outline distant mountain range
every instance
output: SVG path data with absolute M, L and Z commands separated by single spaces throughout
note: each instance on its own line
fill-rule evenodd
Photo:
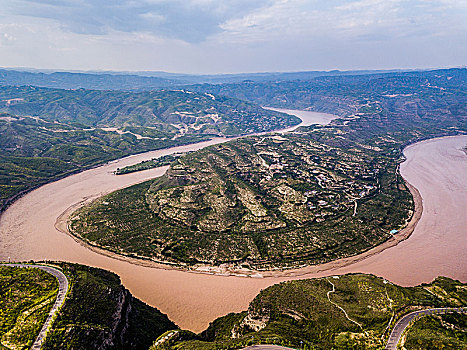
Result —
M 72 72 L 26 69 L 0 69 L 0 85 L 6 85 L 19 86 L 28 85 L 53 88 L 70 89 L 80 89 L 78 88 L 105 90 L 152 90 L 183 85 L 211 83 L 212 84 L 235 83 L 246 81 L 260 82 L 308 80 L 321 76 L 360 75 L 399 72 L 398 70 L 377 70 L 343 71 L 336 70 L 326 71 L 282 72 L 251 73 L 208 75 L 197 75 L 160 72 L 93 72 Z
M 157 77 L 149 77 L 133 75 L 98 74 L 60 72 L 45 73 L 43 72 L 30 72 L 1 69 L 0 72 L 0 85 L 22 86 L 27 85 L 43 87 L 67 89 L 77 89 L 82 88 L 87 89 L 110 90 L 150 90 L 163 88 L 181 84 L 183 82 Z

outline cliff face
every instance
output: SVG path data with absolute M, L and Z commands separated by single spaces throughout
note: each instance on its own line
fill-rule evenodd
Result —
M 413 287 L 404 287 L 396 285 L 382 278 L 365 274 L 349 274 L 338 276 L 290 281 L 273 285 L 261 291 L 252 301 L 246 311 L 221 317 L 213 321 L 205 331 L 198 335 L 180 332 L 177 338 L 170 339 L 162 346 L 153 346 L 153 350 L 176 349 L 202 350 L 221 349 L 240 349 L 250 345 L 261 344 L 278 344 L 293 348 L 324 350 L 333 349 L 382 349 L 396 320 L 410 311 L 435 307 L 459 307 L 467 304 L 467 293 L 466 284 L 444 277 L 439 277 L 431 283 Z M 466 324 L 459 314 L 450 318 L 451 326 L 443 328 L 442 324 L 431 322 L 416 330 L 411 341 L 412 345 L 419 340 L 419 344 L 442 344 L 459 344 L 462 335 L 460 329 Z M 461 348 L 451 345 L 444 345 L 448 349 Z M 421 347 L 416 348 L 441 348 L 436 346 Z M 428 327 L 433 334 L 427 333 Z
M 147 305 L 131 295 L 132 294 L 121 285 L 118 275 L 102 270 L 79 265 L 61 263 L 64 271 L 71 282 L 71 289 L 64 305 L 50 331 L 43 349 L 147 349 L 158 336 L 168 330 L 177 328 L 177 326 L 158 310 Z

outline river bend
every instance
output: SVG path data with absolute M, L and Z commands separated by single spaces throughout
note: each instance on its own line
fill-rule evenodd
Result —
M 467 136 L 458 136 L 421 142 L 407 147 L 405 153 L 408 160 L 401 165 L 401 172 L 405 179 L 418 189 L 423 199 L 423 214 L 411 237 L 395 246 L 351 265 L 323 271 L 318 268 L 303 269 L 301 276 L 280 276 L 265 278 L 230 277 L 186 272 L 178 270 L 146 267 L 99 254 L 85 247 L 69 236 L 55 229 L 56 221 L 66 209 L 83 201 L 164 174 L 166 167 L 117 176 L 113 174 L 117 167 L 121 167 L 166 154 L 194 150 L 213 144 L 227 141 L 220 138 L 197 144 L 150 152 L 132 156 L 83 172 L 43 186 L 29 193 L 15 202 L 0 218 L 0 260 L 24 261 L 31 260 L 61 260 L 89 265 L 113 271 L 120 276 L 124 285 L 132 294 L 165 313 L 182 328 L 199 332 L 207 327 L 208 323 L 221 315 L 246 309 L 253 297 L 262 289 L 284 280 L 309 277 L 318 277 L 350 272 L 372 273 L 403 285 L 413 285 L 431 280 L 438 275 L 444 275 L 467 282 L 467 178 L 467 155 L 461 150 L 467 143 Z M 312 120 L 313 112 L 295 111 L 300 118 Z M 333 118 L 322 114 L 318 114 L 327 122 Z

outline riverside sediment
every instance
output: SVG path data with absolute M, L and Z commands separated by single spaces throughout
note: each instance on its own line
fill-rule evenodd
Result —
M 106 194 L 102 193 L 97 196 L 88 198 L 68 208 L 58 217 L 55 226 L 57 230 L 72 237 L 77 242 L 81 245 L 99 254 L 131 263 L 142 266 L 163 269 L 174 269 L 192 273 L 226 276 L 261 278 L 267 278 L 274 277 L 278 278 L 289 277 L 298 277 L 310 274 L 325 272 L 348 266 L 380 253 L 387 249 L 395 246 L 410 237 L 422 215 L 423 211 L 423 202 L 418 190 L 406 181 L 406 185 L 409 189 L 413 197 L 414 203 L 414 212 L 408 224 L 390 238 L 382 243 L 356 255 L 334 260 L 326 263 L 314 265 L 307 265 L 304 267 L 280 268 L 265 270 L 240 269 L 233 267 L 223 267 L 204 265 L 186 266 L 179 264 L 162 261 L 155 261 L 145 257 L 131 256 L 117 253 L 86 241 L 71 233 L 69 226 L 69 217 L 75 210 Z
M 205 328 L 216 317 L 232 312 L 244 310 L 259 291 L 273 284 L 290 279 L 319 277 L 350 272 L 363 272 L 376 274 L 401 285 L 413 285 L 429 281 L 440 274 L 466 281 L 467 277 L 465 256 L 467 217 L 467 157 L 461 149 L 467 144 L 467 136 L 424 141 L 407 147 L 405 151 L 407 161 L 401 164 L 401 173 L 405 179 L 420 191 L 424 209 L 412 235 L 395 246 L 340 267 L 335 266 L 325 270 L 299 270 L 295 276 L 293 270 L 283 271 L 286 275 L 273 275 L 269 278 L 247 278 L 188 273 L 177 269 L 155 268 L 133 264 L 123 260 L 99 254 L 83 246 L 71 237 L 62 233 L 55 228 L 58 218 L 67 208 L 87 198 L 109 192 L 162 174 L 165 169 L 155 169 L 119 176 L 112 175 L 112 171 L 119 167 L 164 154 L 167 150 L 132 157 L 81 173 L 41 187 L 18 200 L 0 217 L 0 259 L 24 260 L 61 260 L 80 263 L 107 269 L 120 275 L 123 283 L 134 295 L 165 313 L 182 328 L 199 331 Z M 172 151 L 182 151 L 178 148 Z

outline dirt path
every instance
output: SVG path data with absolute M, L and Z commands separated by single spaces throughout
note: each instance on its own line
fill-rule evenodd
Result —
M 332 286 L 332 290 L 327 292 L 327 297 L 329 302 L 333 305 L 340 309 L 344 314 L 347 319 L 353 323 L 360 327 L 360 329 L 363 329 L 361 324 L 354 320 L 349 317 L 345 309 L 340 306 L 336 303 L 331 300 L 330 295 L 330 294 L 335 292 L 335 286 L 328 278 L 327 280 Z
M 0 264 L 0 265 L 17 267 L 20 268 L 36 268 L 44 271 L 52 275 L 57 278 L 59 285 L 59 290 L 54 304 L 51 309 L 47 318 L 42 327 L 31 348 L 32 349 L 40 349 L 46 337 L 48 331 L 51 325 L 53 320 L 56 313 L 61 307 L 64 303 L 69 286 L 68 280 L 62 272 L 56 268 L 49 266 L 44 265 L 24 264 Z
M 61 260 L 84 264 L 109 270 L 118 274 L 124 285 L 136 297 L 164 312 L 182 328 L 197 331 L 203 331 L 211 321 L 230 312 L 238 312 L 246 309 L 250 301 L 263 289 L 273 284 L 292 279 L 322 277 L 353 272 L 373 273 L 395 283 L 408 286 L 430 281 L 439 274 L 467 282 L 467 256 L 465 252 L 467 248 L 467 155 L 461 150 L 467 143 L 466 136 L 423 141 L 405 149 L 407 161 L 401 164 L 401 173 L 408 182 L 414 185 L 411 190 L 417 200 L 419 220 L 415 228 L 415 221 L 411 222 L 413 233 L 401 232 L 384 245 L 359 256 L 317 266 L 311 266 L 298 270 L 262 272 L 264 278 L 249 278 L 184 272 L 163 267 L 155 268 L 133 264 L 129 260 L 106 256 L 92 251 L 56 229 L 57 218 L 69 207 L 88 198 L 161 175 L 165 171 L 159 168 L 115 177 L 112 173 L 115 169 L 169 153 L 186 151 L 195 146 L 182 147 L 134 156 L 51 183 L 29 193 L 14 203 L 0 218 L 0 260 L 10 258 L 15 261 L 44 260 Z M 195 147 L 203 147 L 209 144 L 205 143 Z M 421 210 L 423 196 L 423 214 Z

